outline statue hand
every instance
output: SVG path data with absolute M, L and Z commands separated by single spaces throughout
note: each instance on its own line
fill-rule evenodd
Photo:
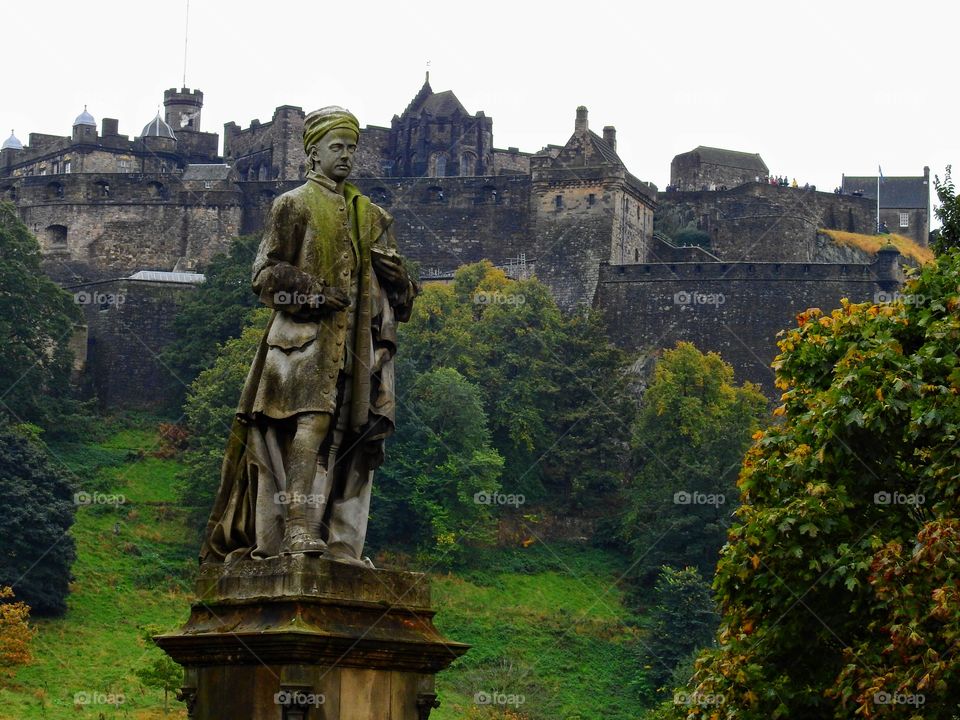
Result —
M 373 254 L 373 260 L 374 268 L 378 275 L 391 282 L 398 282 L 403 279 L 405 272 L 403 267 L 399 260 L 380 254 Z
M 323 290 L 322 296 L 324 297 L 323 306 L 331 311 L 341 311 L 349 307 L 350 303 L 349 295 L 344 291 L 340 289 L 332 287 L 328 287 Z

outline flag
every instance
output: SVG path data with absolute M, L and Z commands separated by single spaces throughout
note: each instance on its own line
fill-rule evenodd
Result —
M 879 180 L 881 182 L 883 182 L 884 178 L 882 171 L 882 169 L 878 164 Z

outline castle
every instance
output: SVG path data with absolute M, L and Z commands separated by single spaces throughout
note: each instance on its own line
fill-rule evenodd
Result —
M 420 265 L 423 280 L 448 278 L 459 265 L 487 258 L 516 276 L 534 275 L 547 284 L 563 308 L 593 305 L 606 315 L 612 338 L 631 351 L 651 351 L 687 338 L 706 350 L 717 350 L 735 365 L 739 376 L 773 388 L 769 362 L 775 353 L 774 335 L 807 306 L 833 307 L 843 297 L 866 301 L 899 286 L 901 257 L 896 251 L 872 254 L 833 241 L 825 229 L 875 234 L 876 202 L 865 191 L 838 193 L 770 185 L 760 156 L 702 147 L 675 158 L 666 193 L 631 174 L 617 153 L 616 128 L 590 129 L 587 107 L 577 108 L 570 138 L 532 153 L 493 145 L 493 120 L 482 112 L 469 113 L 451 91 L 433 92 L 428 77 L 413 99 L 389 125 L 363 127 L 352 181 L 393 215 L 402 252 Z M 260 232 L 272 199 L 302 182 L 305 159 L 302 146 L 303 109 L 279 106 L 268 123 L 225 124 L 223 157 L 218 155 L 218 135 L 201 131 L 202 92 L 183 88 L 164 92 L 164 116 L 152 118 L 134 140 L 119 134 L 117 119 L 104 119 L 100 130 L 86 109 L 75 121 L 69 138 L 31 133 L 25 147 L 12 134 L 0 150 L 0 198 L 11 200 L 41 243 L 47 272 L 86 301 L 87 337 L 76 344 L 99 396 L 107 403 L 140 403 L 160 381 L 154 356 L 170 338 L 170 320 L 179 298 L 203 278 L 198 271 L 236 235 Z M 927 208 L 883 208 L 899 221 L 906 210 L 916 246 L 926 245 Z M 920 192 L 900 193 L 917 206 Z

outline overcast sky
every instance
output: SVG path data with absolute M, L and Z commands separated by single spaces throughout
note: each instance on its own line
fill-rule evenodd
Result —
M 960 161 L 956 128 L 960 99 L 954 88 L 960 11 L 956 2 L 818 2 L 548 2 L 484 0 L 480 2 L 306 2 L 302 0 L 190 0 L 186 83 L 205 92 L 202 128 L 222 134 L 223 123 L 234 119 L 245 128 L 254 117 L 267 122 L 276 106 L 289 103 L 309 110 L 332 103 L 347 106 L 366 124 L 389 125 L 419 89 L 429 60 L 433 90 L 453 90 L 467 109 L 494 117 L 494 145 L 534 151 L 549 143 L 564 143 L 572 132 L 576 106 L 587 105 L 593 130 L 612 123 L 618 130 L 618 151 L 632 173 L 663 188 L 668 182 L 671 157 L 701 144 L 760 153 L 772 171 L 832 191 L 844 174 L 875 174 L 879 163 L 885 175 L 920 175 L 925 164 L 941 176 L 945 165 Z M 164 89 L 182 84 L 186 0 L 4 1 L 3 8 L 4 99 L 0 108 L 0 128 L 13 128 L 24 143 L 30 131 L 68 135 L 74 118 L 87 105 L 99 124 L 103 116 L 120 118 L 120 133 L 135 136 L 156 113 Z

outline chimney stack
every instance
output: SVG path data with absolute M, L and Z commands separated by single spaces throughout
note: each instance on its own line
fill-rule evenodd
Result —
M 102 128 L 101 135 L 104 137 L 118 135 L 118 120 L 110 118 L 102 118 Z
M 616 152 L 616 130 L 614 126 L 607 125 L 603 129 L 603 138 L 606 143 Z
M 582 105 L 577 108 L 576 114 L 575 133 L 586 133 L 588 130 L 588 109 Z

